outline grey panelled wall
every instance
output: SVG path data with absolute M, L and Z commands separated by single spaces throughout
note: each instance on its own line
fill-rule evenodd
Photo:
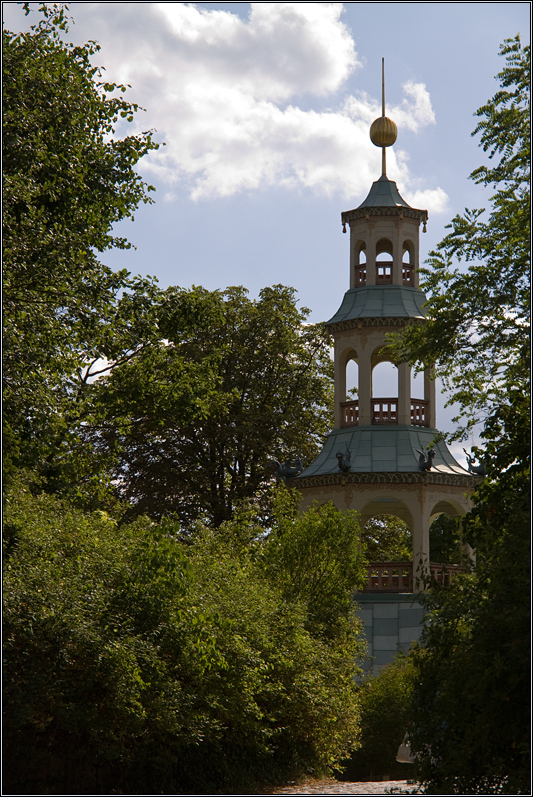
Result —
M 365 673 L 376 674 L 387 665 L 391 663 L 399 651 L 407 652 L 414 642 L 418 641 L 423 631 L 425 611 L 416 594 L 358 594 L 355 599 L 359 605 L 358 615 L 362 621 L 368 647 L 368 658 L 363 661 L 362 668 Z

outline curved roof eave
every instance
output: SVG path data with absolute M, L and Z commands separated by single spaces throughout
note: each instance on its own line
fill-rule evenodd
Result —
M 333 317 L 326 322 L 327 326 L 354 319 L 373 318 L 406 318 L 421 319 L 425 318 L 424 306 L 426 302 L 426 297 L 423 291 L 417 288 L 392 285 L 384 286 L 367 286 L 350 289 L 345 294 L 341 306 Z
M 340 472 L 336 453 L 349 451 L 351 455 L 350 473 L 428 473 L 419 469 L 419 451 L 427 451 L 429 447 L 433 447 L 436 453 L 430 473 L 457 476 L 473 476 L 456 461 L 443 440 L 435 441 L 439 431 L 423 427 L 386 425 L 360 426 L 334 430 L 328 436 L 321 451 L 315 460 L 296 477 L 294 482 L 309 477 L 336 474 Z

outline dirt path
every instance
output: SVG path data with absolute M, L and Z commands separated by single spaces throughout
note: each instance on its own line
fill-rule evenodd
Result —
M 262 794 L 285 795 L 305 795 L 309 794 L 320 795 L 334 794 L 353 795 L 383 795 L 390 794 L 393 788 L 409 792 L 415 788 L 415 784 L 402 780 L 375 782 L 343 782 L 330 779 L 308 780 L 301 783 L 276 788 L 268 792 L 261 792 Z

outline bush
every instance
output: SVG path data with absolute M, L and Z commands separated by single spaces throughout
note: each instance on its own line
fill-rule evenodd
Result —
M 168 520 L 158 526 L 145 519 L 120 526 L 103 512 L 86 514 L 51 496 L 35 496 L 23 485 L 7 496 L 4 517 L 4 788 L 12 793 L 214 793 L 248 789 L 260 780 L 272 782 L 296 773 L 324 773 L 354 745 L 358 729 L 357 658 L 363 653 L 350 601 L 352 568 L 358 566 L 356 557 L 334 586 L 340 601 L 335 615 L 327 585 L 300 583 L 290 595 L 289 556 L 273 572 L 270 551 L 279 545 L 275 528 L 268 537 L 247 510 L 217 531 L 198 526 L 185 543 L 180 542 L 179 527 Z M 292 519 L 289 505 L 282 520 L 284 545 L 291 550 L 306 541 L 317 554 L 307 579 L 353 548 L 359 529 L 330 508 L 302 520 Z M 314 543 L 317 526 L 323 535 L 330 529 L 334 554 L 324 559 L 327 545 Z M 335 539 L 340 529 L 350 539 L 337 551 Z

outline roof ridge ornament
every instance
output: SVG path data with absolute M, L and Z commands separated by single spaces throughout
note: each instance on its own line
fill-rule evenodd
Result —
M 370 130 L 370 139 L 374 145 L 382 148 L 382 176 L 386 177 L 386 147 L 391 146 L 396 142 L 398 130 L 395 122 L 385 115 L 385 77 L 384 58 L 382 58 L 382 116 L 377 118 L 372 124 Z

